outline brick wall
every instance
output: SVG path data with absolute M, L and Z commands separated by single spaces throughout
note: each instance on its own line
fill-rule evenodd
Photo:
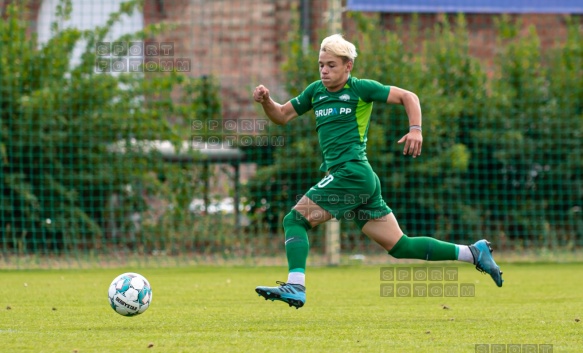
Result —
M 279 69 L 284 59 L 282 55 L 282 44 L 289 32 L 299 30 L 299 19 L 292 20 L 294 13 L 300 6 L 300 0 L 145 0 L 144 9 L 145 24 L 169 21 L 178 24 L 178 29 L 155 40 L 175 43 L 175 58 L 184 57 L 192 60 L 192 76 L 213 75 L 220 79 L 223 104 L 223 115 L 225 119 L 255 118 L 262 115 L 251 101 L 251 91 L 260 82 L 271 89 L 273 97 L 281 102 L 290 98 L 283 89 L 282 76 Z M 496 51 L 496 37 L 493 16 L 486 14 L 466 14 L 470 37 L 470 52 L 482 60 L 487 67 L 491 67 Z M 549 14 L 512 15 L 521 19 L 523 32 L 532 24 L 539 35 L 543 49 L 548 48 L 566 37 L 565 15 Z M 314 45 L 318 46 L 322 29 L 326 28 L 326 1 L 311 0 L 309 22 L 312 29 L 310 39 Z M 387 30 L 395 30 L 395 19 L 401 17 L 405 25 L 413 19 L 411 14 L 382 14 L 382 22 Z M 421 30 L 431 28 L 435 23 L 444 20 L 444 14 L 421 14 Z M 30 0 L 29 5 L 30 11 L 31 30 L 35 31 L 37 16 L 42 0 Z M 354 24 L 345 16 L 344 31 L 349 38 L 354 29 Z M 14 0 L 0 0 L 0 9 L 3 13 L 6 5 Z M 577 16 L 580 24 L 582 16 Z M 402 33 L 403 37 L 407 38 L 407 33 Z
M 30 0 L 26 3 L 28 10 L 26 14 L 30 23 L 29 29 L 29 33 L 36 31 L 38 13 L 40 9 L 41 3 L 42 5 L 42 0 Z M 14 3 L 19 4 L 19 2 L 12 0 L 0 0 L 0 17 L 5 16 L 6 8 L 9 4 Z
M 256 118 L 257 114 L 256 106 L 252 104 L 251 93 L 253 88 L 260 83 L 273 88 L 277 96 L 284 97 L 279 84 L 281 80 L 279 68 L 283 59 L 281 55 L 281 44 L 291 27 L 291 2 L 283 0 L 240 0 L 236 1 L 224 0 L 181 0 L 165 1 L 162 7 L 159 1 L 147 0 L 145 7 L 145 24 L 153 23 L 162 20 L 178 23 L 178 28 L 168 35 L 157 40 L 175 42 L 175 57 L 187 57 L 192 59 L 192 76 L 212 75 L 220 78 L 223 103 L 223 119 Z
M 486 66 L 486 68 L 491 68 L 493 64 L 493 60 L 496 54 L 496 41 L 495 18 L 499 15 L 477 14 L 466 14 L 465 17 L 469 33 L 470 44 L 469 45 L 470 53 L 481 60 Z M 559 14 L 525 14 L 523 15 L 510 15 L 515 19 L 519 19 L 522 23 L 522 34 L 526 34 L 530 26 L 534 26 L 539 36 L 543 50 L 548 49 L 566 37 L 565 15 Z M 382 22 L 387 30 L 396 30 L 396 18 L 400 18 L 405 26 L 411 23 L 413 15 L 408 14 L 382 14 Z M 444 14 L 423 14 L 418 16 L 421 24 L 420 32 L 432 29 L 436 23 L 443 21 L 446 17 Z M 454 25 L 455 19 L 455 15 L 447 16 L 450 23 Z
M 176 57 L 184 56 L 192 59 L 192 76 L 213 75 L 219 78 L 222 86 L 223 112 L 224 119 L 264 118 L 251 99 L 252 90 L 259 82 L 269 87 L 274 98 L 282 103 L 291 97 L 284 92 L 280 67 L 284 59 L 282 55 L 282 44 L 289 31 L 299 31 L 299 21 L 292 22 L 293 10 L 299 8 L 300 0 L 287 1 L 281 0 L 147 0 L 145 7 L 145 24 L 165 20 L 179 23 L 179 28 L 161 39 L 175 42 Z M 487 67 L 491 67 L 496 51 L 496 39 L 493 16 L 486 14 L 468 14 L 466 18 L 471 40 L 470 47 L 471 53 L 482 60 Z M 523 23 L 523 31 L 527 30 L 528 26 L 534 25 L 540 37 L 543 48 L 547 48 L 566 36 L 564 15 L 547 14 L 519 15 Z M 312 29 L 311 36 L 312 43 L 317 46 L 321 40 L 320 35 L 322 29 L 326 28 L 326 1 L 310 1 L 311 11 L 309 21 Z M 412 18 L 411 14 L 382 14 L 382 20 L 386 30 L 394 30 L 396 17 L 402 17 L 406 25 Z M 445 20 L 444 14 L 422 14 L 420 18 L 423 29 L 431 28 L 436 22 Z M 344 31 L 348 38 L 355 27 L 345 15 Z

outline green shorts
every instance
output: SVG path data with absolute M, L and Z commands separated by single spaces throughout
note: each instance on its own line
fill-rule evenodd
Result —
M 331 168 L 328 175 L 310 189 L 305 195 L 316 204 L 328 212 L 336 219 L 354 220 L 361 229 L 370 219 L 376 219 L 391 213 L 391 209 L 386 204 L 381 195 L 381 187 L 379 178 L 367 161 L 349 161 Z

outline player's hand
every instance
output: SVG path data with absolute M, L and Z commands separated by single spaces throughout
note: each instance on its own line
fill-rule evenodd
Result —
M 411 130 L 410 132 L 401 138 L 398 142 L 400 144 L 404 142 L 405 144 L 403 152 L 404 155 L 412 155 L 413 158 L 420 156 L 421 152 L 423 139 L 421 131 L 417 130 Z
M 256 102 L 261 103 L 270 99 L 270 96 L 269 91 L 265 86 L 261 85 L 260 85 L 255 88 L 255 89 L 253 93 L 253 97 Z

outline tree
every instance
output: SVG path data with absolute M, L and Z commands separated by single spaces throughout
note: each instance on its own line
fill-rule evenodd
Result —
M 159 176 L 178 167 L 165 164 L 158 153 L 146 150 L 131 141 L 168 140 L 180 149 L 183 138 L 190 138 L 186 133 L 181 133 L 171 121 L 186 123 L 208 100 L 195 92 L 202 82 L 178 72 L 154 72 L 150 74 L 128 72 L 115 75 L 100 73 L 96 70 L 96 44 L 104 41 L 110 27 L 124 15 L 140 9 L 140 1 L 130 1 L 122 4 L 118 12 L 112 13 L 105 26 L 85 31 L 59 26 L 71 13 L 71 1 L 61 1 L 52 30 L 52 37 L 46 44 L 39 44 L 35 34 L 28 34 L 27 7 L 13 3 L 8 5 L 5 17 L 0 23 L 0 196 L 0 239 L 5 248 L 67 250 L 79 248 L 101 248 L 109 221 L 113 218 L 127 225 L 127 214 L 146 210 L 145 194 L 163 192 L 171 199 L 176 197 Z M 166 30 L 170 26 L 152 25 L 139 32 L 119 38 L 119 42 L 142 41 Z M 85 48 L 78 66 L 71 65 L 74 46 L 84 43 Z M 116 144 L 125 148 L 124 153 L 115 152 L 110 147 Z M 114 209 L 111 204 L 116 194 L 120 204 Z M 128 235 L 126 226 L 121 232 L 121 236 Z

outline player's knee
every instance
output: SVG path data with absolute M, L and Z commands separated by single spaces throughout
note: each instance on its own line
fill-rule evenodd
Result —
M 290 211 L 283 219 L 283 223 L 284 229 L 293 225 L 296 222 L 294 221 L 295 217 L 294 214 L 291 212 Z
M 395 244 L 391 246 L 385 247 L 389 254 L 392 256 L 397 259 L 406 258 L 410 258 L 408 251 L 409 249 L 410 243 L 410 239 L 407 235 L 403 234 L 400 238 Z
M 300 226 L 308 230 L 312 228 L 308 220 L 299 212 L 294 209 L 293 209 L 284 217 L 283 221 L 283 225 L 284 229 L 295 226 Z

